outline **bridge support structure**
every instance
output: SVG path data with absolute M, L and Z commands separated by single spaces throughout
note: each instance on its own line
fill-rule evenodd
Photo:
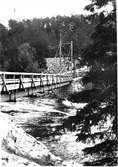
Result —
M 17 101 L 15 100 L 19 97 L 32 95 L 38 92 L 41 93 L 62 87 L 66 85 L 69 85 L 72 80 L 72 75 L 70 74 L 64 75 L 66 74 L 49 74 L 31 73 L 22 73 L 16 72 L 18 73 L 10 72 L 0 72 L 0 101 Z

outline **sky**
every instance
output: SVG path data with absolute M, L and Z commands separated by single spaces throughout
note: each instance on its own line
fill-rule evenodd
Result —
M 91 0 L 0 0 L 0 23 L 1 23 L 6 26 L 8 26 L 8 20 L 13 19 L 20 21 L 23 19 L 42 18 L 55 16 L 59 15 L 64 16 L 64 15 L 68 16 L 76 14 L 86 14 L 86 11 L 84 11 L 84 7 L 91 2 L 89 1 Z

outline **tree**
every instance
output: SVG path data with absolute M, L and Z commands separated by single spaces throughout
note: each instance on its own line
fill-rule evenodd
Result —
M 9 61 L 5 60 L 5 56 L 6 44 L 7 39 L 8 31 L 5 26 L 4 27 L 1 23 L 0 26 L 0 70 L 5 70 L 5 68 L 8 63 L 8 62 Z
M 19 71 L 26 72 L 30 72 L 28 71 L 33 72 L 39 72 L 39 66 L 37 62 L 35 60 L 35 56 L 36 52 L 35 48 L 32 48 L 28 43 L 25 43 L 21 44 L 18 48 L 18 56 L 17 60 L 19 68 Z
M 117 80 L 116 73 L 117 75 L 116 63 L 116 59 L 117 55 L 116 50 L 116 5 L 114 0 L 92 0 L 92 3 L 85 8 L 93 13 L 93 14 L 87 18 L 91 22 L 92 20 L 97 18 L 97 22 L 93 33 L 91 37 L 93 42 L 85 48 L 83 52 L 82 57 L 83 63 L 89 66 L 90 70 L 82 80 L 84 84 L 91 83 L 93 84 L 93 89 L 89 90 L 84 90 L 84 91 L 70 97 L 74 101 L 79 101 L 88 103 L 84 108 L 78 111 L 76 116 L 71 117 L 65 121 L 65 125 L 69 121 L 78 132 L 78 140 L 85 142 L 94 142 L 93 146 L 83 149 L 85 155 L 92 155 L 92 159 L 83 163 L 88 166 L 111 165 L 116 165 L 117 163 L 116 153 L 117 149 L 117 117 L 116 100 Z M 114 8 L 110 11 L 98 10 L 108 5 L 109 3 Z
M 21 70 L 21 65 L 19 68 L 18 63 L 17 63 L 20 58 L 21 55 L 19 51 L 19 47 L 25 43 L 29 43 L 30 47 L 35 49 L 36 54 L 34 54 L 34 59 L 32 63 L 36 65 L 34 66 L 39 69 L 39 68 L 43 70 L 46 69 L 46 63 L 45 58 L 54 57 L 59 43 L 60 37 L 60 31 L 62 31 L 62 41 L 65 43 L 69 43 L 72 39 L 74 43 L 74 56 L 75 54 L 77 59 L 79 55 L 80 56 L 82 48 L 86 46 L 90 41 L 89 37 L 92 29 L 93 29 L 93 25 L 92 24 L 88 24 L 83 16 L 76 15 L 75 17 L 74 15 L 70 17 L 64 16 L 59 16 L 50 18 L 40 19 L 25 20 L 19 21 L 13 20 L 9 20 L 9 29 L 6 28 L 2 25 L 0 25 L 0 41 L 1 45 L 0 52 L 0 59 L 2 64 L 0 65 L 1 69 L 2 70 L 13 71 L 17 71 Z M 69 46 L 65 44 L 63 48 L 62 46 L 62 51 L 64 55 L 68 55 L 69 50 Z M 30 69 L 35 65 L 31 66 L 27 72 L 31 72 Z M 55 49 L 49 49 L 54 47 L 51 46 L 56 46 Z M 29 56 L 30 58 L 30 53 Z M 25 58 L 26 59 L 27 55 Z M 13 65 L 14 62 L 14 67 Z

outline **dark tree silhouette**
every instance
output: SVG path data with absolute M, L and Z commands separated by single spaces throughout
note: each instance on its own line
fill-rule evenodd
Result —
M 90 10 L 93 14 L 87 18 L 90 23 L 93 19 L 97 19 L 95 29 L 91 37 L 93 42 L 89 45 L 83 50 L 82 59 L 84 63 L 90 67 L 90 70 L 83 79 L 83 83 L 86 84 L 91 82 L 93 85 L 93 89 L 89 90 L 85 90 L 77 94 L 72 95 L 69 99 L 78 102 L 87 102 L 88 104 L 82 109 L 78 111 L 76 116 L 72 117 L 65 121 L 65 125 L 69 121 L 75 128 L 78 132 L 78 141 L 88 142 L 92 142 L 94 143 L 92 147 L 86 148 L 83 150 L 86 155 L 92 155 L 92 159 L 84 163 L 89 166 L 110 165 L 117 165 L 117 157 L 116 153 L 117 149 L 117 115 L 116 100 L 117 80 L 116 73 L 117 75 L 116 62 L 116 56 L 117 58 L 116 47 L 116 5 L 114 0 L 101 0 L 103 1 L 96 0 L 92 0 L 92 3 L 85 8 L 88 10 Z M 112 11 L 102 11 L 104 10 L 99 11 L 102 7 L 107 5 L 109 2 L 113 7 Z M 93 131 L 93 127 L 96 127 L 97 129 Z

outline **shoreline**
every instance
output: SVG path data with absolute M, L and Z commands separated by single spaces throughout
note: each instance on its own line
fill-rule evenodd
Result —
M 1 165 L 8 166 L 13 163 L 14 166 L 14 162 L 17 166 L 17 167 L 21 165 L 22 162 L 22 165 L 27 164 L 34 166 L 47 165 L 51 165 L 49 164 L 55 165 L 58 163 L 62 162 L 61 158 L 57 157 L 50 152 L 44 144 L 40 142 L 30 135 L 25 132 L 21 127 L 18 127 L 10 120 L 8 115 L 3 113 L 0 113 L 0 121 L 2 124 L 7 126 L 1 126 L 0 129 L 1 133 L 0 137 L 1 147 Z

